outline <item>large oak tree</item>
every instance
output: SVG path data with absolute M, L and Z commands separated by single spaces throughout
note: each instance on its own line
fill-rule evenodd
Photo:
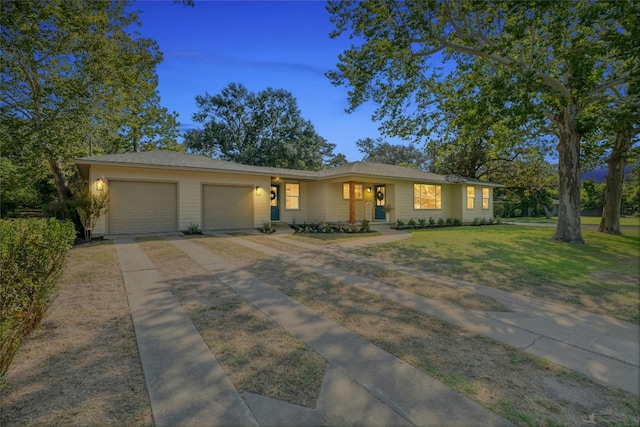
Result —
M 360 2 L 342 1 L 330 2 L 328 9 L 337 28 L 332 36 L 336 37 L 345 32 L 354 38 L 355 44 L 340 56 L 336 71 L 328 73 L 333 84 L 350 86 L 349 101 L 351 110 L 370 99 L 380 104 L 373 118 L 392 120 L 417 105 L 422 106 L 443 81 L 442 75 L 450 72 L 462 75 L 476 62 L 495 67 L 495 75 L 503 78 L 503 86 L 517 88 L 519 105 L 526 116 L 537 115 L 552 124 L 558 140 L 560 204 L 558 223 L 554 239 L 568 242 L 583 242 L 580 227 L 580 160 L 582 135 L 589 130 L 581 121 L 583 110 L 601 101 L 636 77 L 623 57 L 611 55 L 611 44 L 620 43 L 621 37 L 608 37 L 612 34 L 629 32 L 629 20 L 621 19 L 638 11 L 637 3 L 626 1 L 602 4 L 586 1 L 524 2 L 467 0 L 454 2 L 438 1 L 407 2 L 370 0 Z M 389 121 L 382 128 L 405 137 L 412 132 L 410 128 L 395 132 Z M 457 66 L 451 70 L 440 67 L 439 59 Z M 505 111 L 512 106 L 505 101 Z
M 163 144 L 175 145 L 175 116 L 159 105 L 155 67 L 163 59 L 156 43 L 128 30 L 133 25 L 140 24 L 137 15 L 126 10 L 128 3 L 124 1 L 99 0 L 89 1 L 72 0 L 2 1 L 0 17 L 0 55 L 2 59 L 0 72 L 2 88 L 0 95 L 0 132 L 3 138 L 2 155 L 18 165 L 29 163 L 38 168 L 44 164 L 50 169 L 60 200 L 72 199 L 67 174 L 73 170 L 73 158 L 89 155 L 89 146 L 92 139 L 97 152 L 112 152 L 133 151 L 162 137 L 170 137 Z
M 193 115 L 194 121 L 202 124 L 204 128 L 191 130 L 185 133 L 184 142 L 187 148 L 193 152 L 248 165 L 277 167 L 306 170 L 317 170 L 330 165 L 339 164 L 344 161 L 344 157 L 333 153 L 335 146 L 317 134 L 311 122 L 302 118 L 296 99 L 291 93 L 283 89 L 268 88 L 258 92 L 251 92 L 243 84 L 231 83 L 215 95 L 207 94 L 195 97 L 199 110 Z

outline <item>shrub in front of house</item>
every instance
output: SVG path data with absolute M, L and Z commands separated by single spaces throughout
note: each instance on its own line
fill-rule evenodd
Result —
M 53 292 L 64 269 L 67 251 L 73 246 L 76 234 L 73 222 L 50 219 L 32 219 L 0 220 L 0 377 L 4 377 L 11 361 L 24 337 L 37 328 L 52 301 Z
M 362 233 L 371 232 L 369 221 L 365 219 L 359 224 L 337 223 L 322 222 L 318 223 L 309 223 L 297 224 L 293 223 L 289 226 L 297 233 Z

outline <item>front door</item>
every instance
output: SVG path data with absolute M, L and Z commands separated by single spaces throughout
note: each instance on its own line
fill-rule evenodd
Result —
M 376 185 L 375 188 L 375 209 L 374 220 L 385 220 L 385 212 L 384 207 L 386 203 L 386 189 L 384 185 Z
M 271 209 L 271 221 L 280 221 L 279 196 L 279 185 L 271 185 L 271 191 L 270 195 L 271 199 L 270 203 Z

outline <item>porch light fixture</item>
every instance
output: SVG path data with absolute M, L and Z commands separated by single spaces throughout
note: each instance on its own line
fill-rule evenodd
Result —
M 371 193 L 372 192 L 372 188 L 371 187 L 367 187 L 366 191 L 368 192 L 366 193 Z
M 262 195 L 262 187 L 258 186 L 255 187 L 256 191 L 256 195 L 258 196 Z
M 96 179 L 96 190 L 99 191 L 104 191 L 105 181 L 104 177 L 99 177 L 101 178 Z

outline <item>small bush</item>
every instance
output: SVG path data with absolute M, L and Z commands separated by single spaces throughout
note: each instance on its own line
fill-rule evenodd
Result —
M 412 218 L 410 219 L 409 220 L 407 224 L 410 228 L 414 228 L 416 225 L 416 221 Z
M 38 327 L 52 301 L 52 294 L 64 268 L 66 256 L 75 239 L 75 228 L 71 222 L 62 222 L 50 217 L 50 219 L 40 219 L 0 220 L 0 378 L 4 376 L 23 338 Z
M 429 225 L 429 227 L 434 227 L 436 223 L 435 219 L 432 217 L 430 217 L 428 221 Z
M 192 235 L 201 234 L 201 232 L 199 228 L 199 225 L 194 223 L 191 223 L 187 228 L 187 230 L 183 232 L 184 234 L 188 235 Z
M 427 227 L 426 226 L 427 220 L 424 218 L 420 218 L 419 220 L 418 218 L 418 223 L 421 228 Z
M 370 226 L 370 221 L 366 219 L 363 219 L 361 223 L 361 231 L 364 232 L 369 232 L 371 231 Z
M 266 221 L 264 222 L 261 230 L 263 233 L 270 234 L 276 231 L 274 230 L 270 221 Z
M 399 219 L 397 219 L 396 222 L 396 227 L 399 229 L 403 228 L 405 224 L 403 220 Z
M 456 226 L 460 226 L 462 225 L 462 221 L 461 220 L 457 218 L 453 218 L 453 225 Z
M 439 218 L 437 222 L 437 223 L 439 227 L 443 227 L 445 223 L 444 219 L 443 218 Z
M 449 226 L 453 226 L 453 218 L 449 217 L 447 217 L 445 222 L 446 226 L 451 227 Z

